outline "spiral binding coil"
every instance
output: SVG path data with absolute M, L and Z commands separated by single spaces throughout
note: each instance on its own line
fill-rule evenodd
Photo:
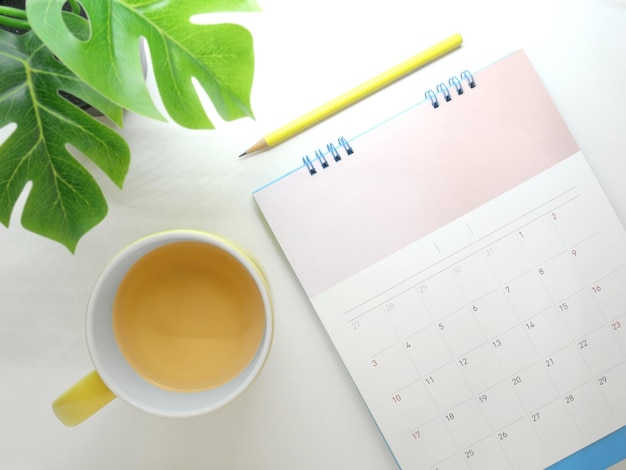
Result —
M 345 137 L 339 137 L 337 143 L 328 143 L 326 153 L 321 149 L 315 150 L 315 156 L 313 160 L 307 155 L 301 158 L 310 175 L 318 174 L 316 166 L 322 169 L 327 169 L 330 165 L 330 161 L 339 162 L 343 159 L 339 151 L 343 149 L 348 156 L 355 152 Z M 439 99 L 436 95 L 440 94 L 443 98 L 443 102 L 448 102 L 452 100 L 452 94 L 450 90 L 454 90 L 458 97 L 464 93 L 464 83 L 471 89 L 476 87 L 476 83 L 474 77 L 468 70 L 464 70 L 457 76 L 451 77 L 448 81 L 448 85 L 442 82 L 437 85 L 435 93 L 431 88 L 425 92 L 426 99 L 430 101 L 434 109 L 438 108 L 440 104 Z
M 448 85 L 442 82 L 436 86 L 437 93 L 430 89 L 425 92 L 425 98 L 430 101 L 433 108 L 438 108 L 440 104 L 437 94 L 441 94 L 445 103 L 452 100 L 452 95 L 449 90 L 453 88 L 459 96 L 464 93 L 463 82 L 467 81 L 467 86 L 471 89 L 476 87 L 476 83 L 472 74 L 467 70 L 460 73 L 460 78 L 455 76 L 451 77 L 448 81 Z
M 329 167 L 329 162 L 325 155 L 329 155 L 336 162 L 340 162 L 342 159 L 339 150 L 343 149 L 347 155 L 351 155 L 355 152 L 345 137 L 339 137 L 336 145 L 331 142 L 327 144 L 327 151 L 326 153 L 319 149 L 315 150 L 315 159 L 311 160 L 308 155 L 302 156 L 302 161 L 311 175 L 315 175 L 317 172 L 314 162 L 317 162 L 322 169 L 325 169 Z

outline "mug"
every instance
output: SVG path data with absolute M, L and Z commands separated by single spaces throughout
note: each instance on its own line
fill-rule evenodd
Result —
M 87 346 L 95 369 L 54 401 L 53 410 L 61 422 L 69 426 L 77 425 L 117 397 L 139 409 L 162 417 L 190 417 L 212 412 L 226 405 L 242 394 L 258 376 L 268 356 L 273 336 L 273 312 L 267 282 L 258 265 L 236 245 L 215 235 L 192 230 L 175 230 L 158 233 L 136 241 L 116 255 L 99 276 L 88 302 L 86 317 Z

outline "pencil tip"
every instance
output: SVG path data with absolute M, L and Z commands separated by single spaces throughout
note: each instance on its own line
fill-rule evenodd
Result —
M 254 154 L 267 148 L 268 148 L 268 144 L 266 142 L 264 138 L 263 138 L 243 152 L 239 157 L 239 158 L 253 154 Z

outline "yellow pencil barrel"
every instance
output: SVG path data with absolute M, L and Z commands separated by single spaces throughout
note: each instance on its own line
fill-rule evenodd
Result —
M 324 104 L 278 129 L 267 134 L 265 138 L 267 145 L 272 146 L 284 141 L 298 133 L 360 100 L 416 69 L 434 60 L 460 46 L 463 40 L 460 34 L 456 33 L 386 71 L 376 76 L 353 89 Z

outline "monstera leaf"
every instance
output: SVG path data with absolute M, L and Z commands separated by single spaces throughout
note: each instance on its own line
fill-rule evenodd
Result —
M 127 173 L 130 158 L 128 145 L 118 134 L 63 97 L 59 93 L 66 92 L 95 107 L 118 124 L 122 124 L 122 109 L 92 89 L 61 64 L 32 32 L 19 36 L 0 29 L 0 129 L 13 122 L 17 126 L 0 147 L 0 222 L 8 226 L 14 205 L 29 181 L 32 185 L 22 215 L 22 225 L 27 229 L 60 242 L 73 252 L 80 237 L 103 219 L 107 212 L 107 206 L 99 186 L 91 175 L 66 148 L 70 144 L 88 157 L 120 187 Z
M 130 158 L 128 145 L 114 130 L 85 112 L 78 105 L 91 105 L 121 127 L 123 108 L 157 119 L 164 119 L 153 102 L 146 85 L 140 47 L 143 38 L 147 41 L 160 97 L 169 116 L 182 126 L 190 128 L 213 128 L 194 86 L 194 78 L 205 91 L 224 120 L 251 117 L 250 96 L 254 66 L 252 38 L 246 28 L 231 24 L 194 25 L 190 19 L 195 14 L 228 11 L 259 11 L 255 0 L 70 0 L 27 0 L 25 17 L 32 31 L 20 36 L 0 30 L 0 129 L 12 123 L 17 126 L 0 145 L 0 223 L 8 226 L 17 199 L 30 182 L 31 186 L 22 214 L 22 224 L 26 229 L 63 243 L 72 252 L 81 237 L 106 216 L 107 206 L 101 190 L 92 175 L 67 149 L 72 146 L 91 160 L 120 188 L 123 184 Z
M 151 56 L 158 89 L 165 108 L 173 120 L 186 128 L 213 128 L 212 124 L 204 111 L 191 79 L 196 79 L 224 120 L 231 120 L 252 115 L 249 99 L 254 67 L 254 59 L 251 34 L 245 28 L 232 24 L 218 24 L 200 25 L 191 23 L 190 18 L 196 14 L 223 11 L 257 11 L 258 7 L 254 0 L 80 0 L 90 26 L 90 33 L 87 39 L 75 33 L 62 14 L 62 7 L 66 0 L 28 0 L 26 4 L 29 22 L 34 31 L 64 64 L 95 89 L 123 108 L 157 119 L 161 117 L 149 94 L 143 77 L 140 53 L 140 38 L 146 38 Z

